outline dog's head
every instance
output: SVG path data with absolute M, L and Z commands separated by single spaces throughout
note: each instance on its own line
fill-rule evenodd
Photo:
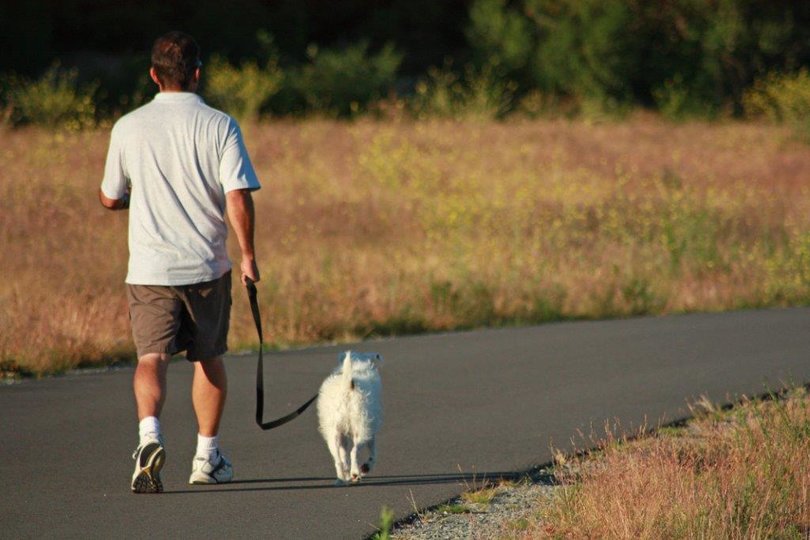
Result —
M 370 369 L 378 370 L 384 360 L 379 353 L 362 353 L 350 351 L 347 351 L 339 355 L 338 364 L 339 368 L 343 366 L 347 358 L 348 358 L 355 369 L 372 368 Z

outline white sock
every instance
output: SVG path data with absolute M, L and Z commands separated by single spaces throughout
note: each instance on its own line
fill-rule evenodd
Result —
M 218 448 L 218 436 L 206 437 L 198 434 L 197 448 L 195 457 L 203 457 L 211 461 L 216 455 Z
M 139 436 L 141 445 L 148 441 L 160 438 L 161 434 L 160 427 L 160 423 L 158 418 L 153 416 L 143 418 L 139 423 Z

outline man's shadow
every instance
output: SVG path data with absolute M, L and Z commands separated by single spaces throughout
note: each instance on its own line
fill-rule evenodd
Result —
M 552 485 L 556 484 L 556 480 L 546 472 L 535 470 L 521 472 L 507 471 L 435 474 L 368 476 L 355 484 L 336 486 L 334 477 L 304 477 L 237 480 L 226 484 L 196 487 L 192 489 L 172 491 L 165 491 L 164 494 L 202 494 L 220 492 L 232 492 L 236 493 L 253 492 L 311 490 L 384 487 L 418 485 L 458 484 L 466 490 L 473 490 L 506 481 L 527 481 Z

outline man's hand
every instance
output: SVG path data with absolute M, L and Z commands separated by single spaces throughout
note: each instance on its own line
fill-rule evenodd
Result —
M 260 275 L 255 259 L 251 259 L 243 257 L 240 265 L 241 273 L 242 273 L 241 278 L 243 285 L 247 285 L 247 278 L 251 279 L 254 283 L 260 281 Z

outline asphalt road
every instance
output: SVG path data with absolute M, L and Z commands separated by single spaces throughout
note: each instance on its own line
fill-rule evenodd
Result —
M 566 449 L 585 445 L 576 432 L 601 431 L 606 421 L 619 422 L 624 429 L 676 420 L 688 414 L 687 404 L 704 395 L 720 403 L 810 381 L 810 309 L 788 309 L 597 322 L 559 323 L 530 328 L 489 330 L 367 342 L 351 348 L 382 353 L 385 420 L 378 442 L 378 467 L 360 486 L 333 488 L 333 468 L 328 450 L 317 432 L 314 408 L 289 425 L 264 433 L 253 424 L 255 355 L 229 357 L 230 396 L 220 437 L 237 475 L 233 484 L 207 487 L 187 486 L 196 435 L 189 395 L 191 369 L 183 360 L 170 366 L 169 396 L 162 419 L 167 445 L 167 464 L 163 471 L 164 495 L 132 495 L 128 487 L 137 432 L 131 388 L 132 369 L 73 375 L 0 387 L 0 538 L 362 538 L 374 531 L 383 505 L 394 509 L 397 518 L 447 499 L 483 480 L 551 461 L 551 447 Z M 337 361 L 337 353 L 346 347 L 325 347 L 266 355 L 267 418 L 288 411 L 313 393 Z

